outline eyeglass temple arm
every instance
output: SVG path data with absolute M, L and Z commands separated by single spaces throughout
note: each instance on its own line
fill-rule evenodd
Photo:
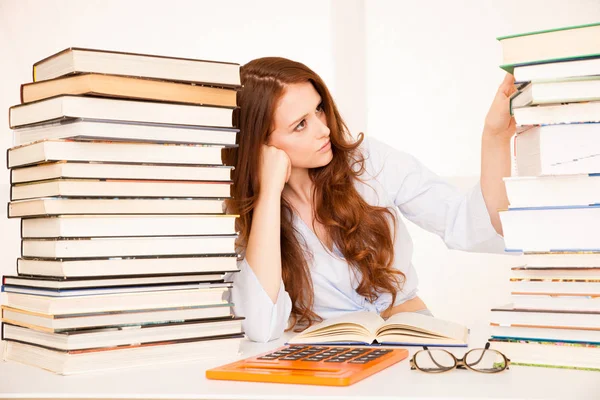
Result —
M 433 357 L 427 346 L 423 346 L 423 349 L 426 351 L 430 358 L 433 363 L 438 367 L 444 369 L 448 367 L 438 364 L 438 363 Z
M 473 366 L 478 364 L 482 359 L 485 353 L 485 350 L 488 350 L 490 346 L 490 344 L 488 341 L 485 346 L 484 351 L 482 351 L 480 356 L 478 360 L 472 363 L 468 364 L 469 366 Z M 467 365 L 466 360 L 465 362 L 464 358 L 460 360 L 463 364 Z

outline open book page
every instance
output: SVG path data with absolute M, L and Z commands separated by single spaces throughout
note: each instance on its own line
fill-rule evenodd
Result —
M 314 343 L 337 342 L 357 342 L 372 343 L 375 338 L 375 331 L 385 322 L 378 314 L 371 312 L 361 311 L 346 314 L 328 319 L 307 329 L 298 335 L 292 338 L 288 343 Z
M 392 316 L 376 331 L 376 337 L 379 342 L 398 342 L 426 344 L 466 344 L 468 337 L 468 329 L 460 324 L 435 318 L 417 313 L 403 312 Z

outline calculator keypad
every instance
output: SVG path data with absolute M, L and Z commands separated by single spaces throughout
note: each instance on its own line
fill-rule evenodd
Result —
M 264 355 L 258 358 L 260 360 L 305 361 L 312 362 L 318 362 L 322 361 L 330 363 L 340 363 L 347 362 L 353 364 L 365 364 L 382 356 L 391 352 L 393 350 L 385 349 L 370 349 L 360 348 L 338 347 L 298 345 L 293 345 L 269 354 Z

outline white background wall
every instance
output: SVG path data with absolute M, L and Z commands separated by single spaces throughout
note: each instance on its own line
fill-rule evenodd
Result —
M 64 48 L 74 46 L 228 61 L 244 63 L 256 57 L 275 55 L 302 61 L 321 75 L 328 84 L 352 131 L 364 131 L 416 156 L 437 173 L 466 188 L 478 181 L 480 136 L 485 113 L 504 74 L 498 67 L 501 62 L 501 49 L 495 38 L 502 35 L 600 21 L 600 0 L 491 0 L 417 1 L 305 0 L 301 2 L 261 1 L 138 1 L 93 1 L 65 0 L 44 1 L 0 0 L 0 128 L 0 150 L 10 147 L 11 137 L 7 122 L 8 107 L 19 102 L 19 84 L 31 81 L 31 67 L 33 63 Z M 510 267 L 518 263 L 518 258 L 499 255 L 484 255 L 449 251 L 438 238 L 414 226 L 409 227 L 415 243 L 414 262 L 421 280 L 421 295 L 436 315 L 469 324 L 487 320 L 489 308 L 508 301 L 507 281 Z M 0 207 L 0 274 L 14 274 L 19 250 L 18 220 L 6 220 L 6 207 Z M 9 201 L 7 170 L 0 172 L 0 202 Z M 5 151 L 0 151 L 0 164 L 5 165 Z

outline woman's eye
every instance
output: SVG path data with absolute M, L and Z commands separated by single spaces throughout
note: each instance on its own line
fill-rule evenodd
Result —
M 296 131 L 300 131 L 304 129 L 306 125 L 306 120 L 302 120 L 295 128 Z
M 322 103 L 318 105 L 316 109 L 317 113 L 321 113 L 323 110 L 323 105 Z

